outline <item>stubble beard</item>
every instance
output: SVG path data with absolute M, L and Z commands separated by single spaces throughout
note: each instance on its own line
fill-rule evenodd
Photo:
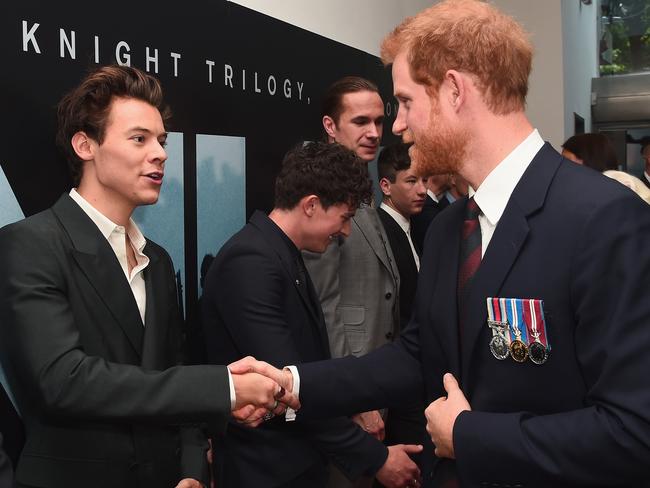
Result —
M 460 170 L 466 160 L 467 147 L 469 142 L 469 133 L 465 130 L 455 130 L 440 123 L 440 116 L 436 108 L 432 107 L 426 132 L 416 137 L 411 132 L 410 137 L 413 143 L 409 151 L 412 163 L 416 172 L 422 175 L 432 175 L 455 174 Z

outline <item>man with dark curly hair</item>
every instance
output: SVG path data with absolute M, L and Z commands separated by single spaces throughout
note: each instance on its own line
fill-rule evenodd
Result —
M 312 143 L 294 149 L 287 154 L 275 186 L 275 207 L 268 216 L 261 212 L 254 213 L 248 224 L 222 247 L 207 275 L 202 304 L 202 318 L 209 361 L 216 364 L 250 354 L 273 365 L 294 364 L 330 358 L 327 330 L 319 300 L 302 258 L 301 250 L 323 253 L 333 241 L 349 235 L 352 217 L 360 204 L 369 200 L 372 186 L 365 168 L 353 152 L 337 144 Z M 350 479 L 375 475 L 388 486 L 399 486 L 394 479 L 413 477 L 415 473 L 402 467 L 409 457 L 394 450 L 392 454 L 380 441 L 368 435 L 348 417 L 341 417 L 325 421 L 286 423 L 284 418 L 271 419 L 270 414 L 265 425 L 253 431 L 230 421 L 226 437 L 216 439 L 218 487 L 266 486 L 289 487 L 324 487 L 327 480 L 327 461 L 331 461 Z

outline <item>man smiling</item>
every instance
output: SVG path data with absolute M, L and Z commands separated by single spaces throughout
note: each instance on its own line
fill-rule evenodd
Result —
M 275 381 L 249 373 L 231 375 L 225 366 L 177 367 L 182 357 L 182 333 L 171 260 L 163 248 L 145 238 L 130 217 L 136 207 L 156 203 L 164 175 L 166 130 L 164 124 L 167 113 L 158 80 L 134 68 L 111 66 L 96 69 L 60 102 L 58 109 L 59 132 L 56 138 L 67 156 L 76 188 L 63 195 L 52 208 L 0 230 L 0 327 L 3 367 L 26 426 L 26 441 L 15 476 L 19 487 L 30 486 L 61 488 L 96 486 L 191 487 L 208 484 L 206 457 L 207 441 L 193 424 L 206 423 L 216 430 L 222 429 L 232 409 L 243 419 L 253 408 L 239 409 L 248 405 L 283 411 L 276 398 L 297 407 L 291 396 L 282 397 Z

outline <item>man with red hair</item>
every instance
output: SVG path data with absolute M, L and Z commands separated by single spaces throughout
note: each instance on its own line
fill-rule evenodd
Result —
M 403 22 L 382 44 L 383 61 L 392 64 L 394 91 L 400 108 L 392 130 L 414 144 L 410 152 L 414 165 L 424 174 L 457 173 L 475 189 L 473 196 L 454 203 L 433 222 L 434 230 L 427 235 L 412 319 L 398 341 L 361 357 L 298 366 L 302 418 L 395 406 L 420 395 L 426 398 L 428 427 L 437 455 L 423 481 L 429 486 L 648 486 L 650 451 L 650 334 L 650 301 L 647 296 L 650 267 L 650 214 L 645 203 L 619 184 L 563 159 L 536 131 L 524 113 L 533 48 L 519 23 L 489 4 L 474 0 L 446 0 Z

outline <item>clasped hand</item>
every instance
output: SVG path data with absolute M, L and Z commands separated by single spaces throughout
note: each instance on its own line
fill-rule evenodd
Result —
M 292 392 L 293 386 L 293 378 L 290 372 L 278 369 L 263 361 L 258 361 L 251 355 L 228 365 L 235 389 L 236 404 L 232 414 L 235 419 L 252 427 L 256 427 L 273 416 L 284 414 L 288 407 L 297 410 L 300 406 L 298 399 Z
M 443 384 L 448 397 L 441 397 L 430 404 L 425 411 L 425 415 L 427 420 L 427 431 L 431 437 L 432 441 L 435 446 L 435 456 L 455 459 L 455 455 L 453 443 L 453 430 L 454 424 L 458 416 L 462 411 L 471 410 L 471 407 L 459 386 L 457 381 L 451 373 L 446 373 L 443 378 Z

